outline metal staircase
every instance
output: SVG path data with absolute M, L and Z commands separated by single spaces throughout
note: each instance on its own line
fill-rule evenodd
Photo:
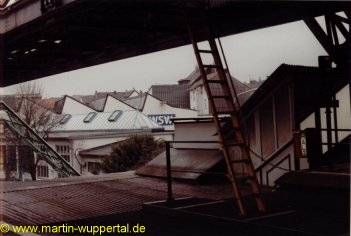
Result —
M 208 36 L 206 41 L 209 45 L 209 49 L 202 49 L 199 45 L 199 38 L 191 27 L 191 23 L 188 19 L 188 28 L 199 69 L 207 95 L 213 117 L 218 133 L 222 151 L 226 161 L 228 171 L 228 175 L 233 191 L 235 200 L 242 216 L 247 216 L 247 206 L 245 203 L 245 199 L 250 196 L 254 198 L 257 208 L 261 212 L 266 212 L 266 207 L 261 195 L 260 187 L 250 156 L 249 148 L 245 141 L 242 125 L 240 120 L 239 105 L 234 87 L 232 83 L 231 76 L 227 76 L 226 70 L 223 65 L 219 50 L 215 39 L 211 33 L 209 26 L 208 29 Z M 208 78 L 207 70 L 215 69 L 217 73 L 217 78 Z M 210 64 L 204 62 L 203 55 L 211 56 L 214 61 Z M 244 194 L 242 183 L 248 184 L 250 193 Z M 231 124 L 230 132 L 228 135 L 228 120 Z
M 73 168 L 43 139 L 31 128 L 27 124 L 9 107 L 2 101 L 0 101 L 0 118 L 7 126 L 16 136 L 20 140 L 28 145 L 40 156 L 44 158 L 49 165 L 63 177 L 74 176 L 79 176 L 79 173 Z

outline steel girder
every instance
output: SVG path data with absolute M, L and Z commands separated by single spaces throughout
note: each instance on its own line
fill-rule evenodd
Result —
M 79 176 L 79 173 L 54 150 L 46 141 L 42 138 L 28 125 L 9 107 L 2 101 L 0 101 L 0 120 L 3 120 L 7 126 L 16 136 L 20 140 L 24 143 L 30 146 L 40 157 L 44 158 L 49 165 L 63 177 L 74 176 Z
M 324 15 L 325 25 L 326 30 L 325 32 L 316 19 L 314 18 L 305 19 L 304 21 L 308 27 L 314 35 L 318 41 L 326 51 L 334 63 L 339 66 L 348 66 L 348 63 L 350 63 L 351 37 L 351 12 L 345 9 L 344 14 L 346 16 L 341 16 L 335 13 L 329 14 Z M 342 44 L 341 42 L 342 36 L 345 40 Z

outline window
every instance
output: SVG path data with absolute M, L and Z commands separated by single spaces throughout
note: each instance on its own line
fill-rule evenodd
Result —
M 68 121 L 71 117 L 71 115 L 69 114 L 65 114 L 62 119 L 61 119 L 59 123 L 62 125 L 67 123 Z
M 69 145 L 55 145 L 56 150 L 58 154 L 60 154 L 63 159 L 69 163 L 70 161 L 70 149 Z
M 37 168 L 37 175 L 38 177 L 47 178 L 49 177 L 49 173 L 48 166 L 44 166 L 38 165 Z
M 86 123 L 88 123 L 92 121 L 95 117 L 97 114 L 96 112 L 92 112 L 88 113 L 88 114 L 84 119 L 83 121 Z
M 108 121 L 113 122 L 117 121 L 120 116 L 122 115 L 122 111 L 118 110 L 115 111 L 109 116 Z

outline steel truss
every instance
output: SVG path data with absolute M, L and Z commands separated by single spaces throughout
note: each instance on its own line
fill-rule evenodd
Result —
M 324 17 L 326 32 L 323 29 L 318 21 L 314 18 L 305 19 L 304 21 L 305 23 L 328 54 L 334 63 L 339 66 L 348 66 L 347 62 L 350 63 L 350 55 L 351 35 L 350 31 L 351 23 L 351 11 L 349 10 L 342 11 L 345 16 L 341 16 L 335 13 L 329 13 L 323 16 Z M 341 43 L 341 34 L 344 38 L 345 42 Z
M 0 101 L 0 118 L 7 126 L 16 136 L 19 140 L 31 147 L 37 155 L 45 159 L 48 164 L 63 177 L 74 176 L 79 176 L 79 173 L 52 148 L 46 141 L 42 138 L 28 125 L 9 107 L 2 101 Z

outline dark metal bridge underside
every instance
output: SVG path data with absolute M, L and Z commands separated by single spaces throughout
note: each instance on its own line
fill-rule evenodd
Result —
M 251 2 L 223 0 L 217 1 L 194 0 L 184 1 L 144 0 L 101 0 L 97 1 L 83 0 L 78 0 L 44 13 L 36 19 L 0 35 L 0 83 L 2 87 L 50 75 L 153 52 L 190 44 L 184 13 L 184 9 L 188 12 L 193 25 L 197 25 L 198 35 L 206 38 L 203 22 L 200 18 L 198 13 L 200 8 L 206 8 L 212 20 L 216 36 L 225 36 L 276 25 L 333 13 L 340 11 L 350 11 L 351 7 L 349 2 L 306 2 L 302 1 L 294 2 L 275 2 L 267 1 Z M 0 14 L 0 18 L 6 14 L 11 14 L 11 11 Z

